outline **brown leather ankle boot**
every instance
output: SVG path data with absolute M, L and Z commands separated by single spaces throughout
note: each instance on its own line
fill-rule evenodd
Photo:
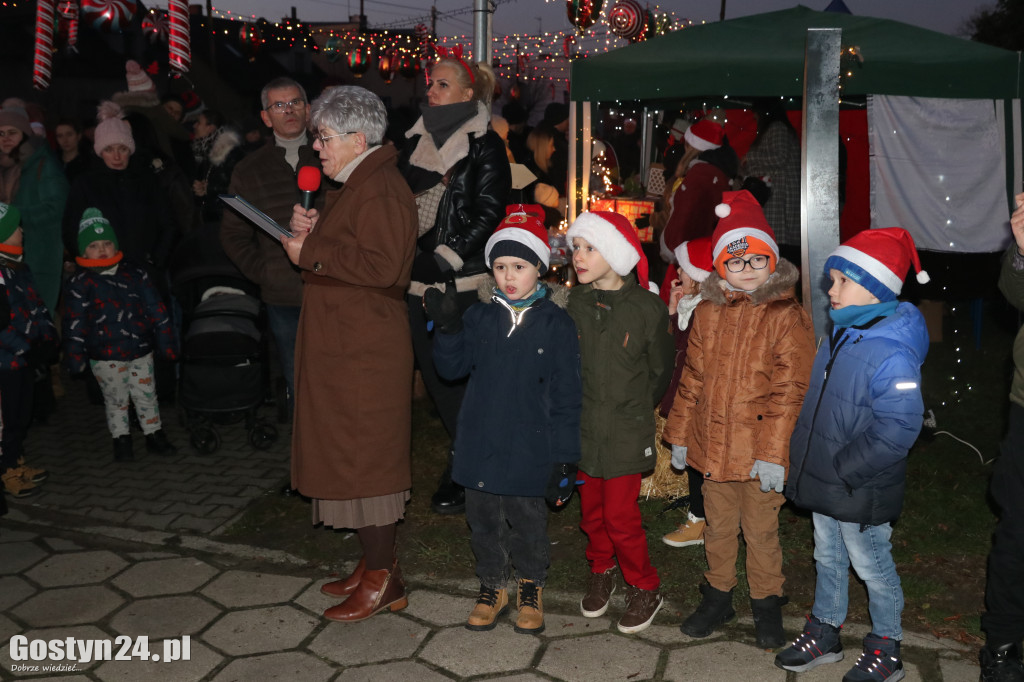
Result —
M 354 622 L 366 619 L 385 609 L 396 611 L 403 609 L 408 605 L 405 587 L 396 561 L 391 569 L 364 570 L 362 578 L 355 590 L 344 602 L 325 611 L 323 616 L 330 620 L 349 622 Z
M 365 557 L 361 557 L 354 571 L 347 577 L 343 579 L 325 583 L 321 587 L 321 592 L 326 595 L 334 597 L 344 597 L 353 593 L 361 580 L 365 570 Z

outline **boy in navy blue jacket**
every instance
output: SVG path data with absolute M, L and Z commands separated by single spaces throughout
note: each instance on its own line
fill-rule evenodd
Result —
M 567 502 L 575 485 L 580 449 L 581 382 L 577 333 L 572 319 L 562 308 L 566 296 L 560 290 L 561 305 L 553 302 L 552 290 L 538 279 L 548 268 L 550 251 L 541 206 L 508 206 L 508 214 L 485 245 L 485 258 L 494 275 L 495 287 L 460 317 L 453 286 L 443 293 L 433 287 L 424 294 L 424 307 L 438 329 L 433 352 L 437 372 L 450 381 L 470 374 L 458 421 L 452 478 L 466 490 L 466 514 L 481 584 L 479 597 L 465 627 L 479 631 L 492 629 L 508 606 L 507 581 L 513 568 L 518 580 L 516 633 L 537 634 L 544 629 L 541 595 L 549 562 L 546 501 L 557 509 Z
M 903 593 L 891 552 L 892 524 L 902 509 L 908 451 L 920 432 L 924 412 L 920 388 L 920 369 L 930 344 L 924 319 L 915 306 L 896 300 L 911 263 L 920 282 L 926 282 L 911 235 L 901 228 L 867 229 L 838 247 L 825 262 L 825 273 L 833 279 L 829 293 L 833 328 L 828 344 L 821 344 L 813 369 L 811 383 L 790 443 L 790 472 L 785 494 L 798 505 L 813 512 L 817 580 L 813 608 L 801 635 L 774 659 L 779 668 L 800 672 L 844 658 L 838 631 L 847 615 L 850 564 L 867 586 L 872 630 L 863 640 L 863 651 L 852 669 L 843 678 L 844 682 L 894 682 L 905 677 L 900 652 Z
M 114 229 L 98 209 L 90 207 L 83 212 L 78 235 L 78 271 L 66 282 L 63 336 L 66 363 L 72 375 L 83 374 L 89 367 L 98 381 L 105 403 L 107 426 L 113 438 L 114 459 L 119 462 L 134 459 L 129 424 L 129 411 L 133 402 L 145 438 L 147 451 L 159 454 L 173 454 L 175 450 L 162 429 L 154 377 L 154 351 L 169 361 L 177 358 L 177 345 L 167 309 L 144 269 L 123 260 Z
M 0 473 L 5 493 L 15 498 L 24 498 L 39 492 L 39 485 L 48 478 L 46 470 L 25 465 L 23 440 L 32 418 L 34 367 L 47 366 L 52 358 L 56 358 L 57 340 L 56 329 L 42 299 L 35 289 L 31 274 L 23 262 L 23 232 L 20 222 L 20 212 L 16 206 L 0 203 L 0 279 L 4 286 L 9 319 L 3 321 L 0 337 L 0 452 Z

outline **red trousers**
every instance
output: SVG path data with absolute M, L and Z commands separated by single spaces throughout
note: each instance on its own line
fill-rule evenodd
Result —
M 601 573 L 613 567 L 617 561 L 626 584 L 645 590 L 656 590 L 661 583 L 658 574 L 650 562 L 646 534 L 643 527 L 638 502 L 638 497 L 641 485 L 641 474 L 636 474 L 607 479 L 591 477 L 580 470 L 579 475 L 584 482 L 579 488 L 581 507 L 581 528 L 588 537 L 586 556 L 593 573 Z

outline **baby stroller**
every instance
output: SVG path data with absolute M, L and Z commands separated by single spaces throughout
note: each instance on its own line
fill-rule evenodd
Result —
M 206 287 L 192 309 L 188 309 L 187 297 L 182 302 L 184 309 L 182 343 L 182 357 L 178 398 L 192 447 L 201 454 L 211 454 L 221 446 L 221 437 L 216 426 L 245 420 L 249 444 L 260 450 L 268 449 L 277 440 L 277 428 L 255 413 L 268 393 L 269 373 L 265 360 L 267 345 L 264 337 L 265 315 L 259 300 L 245 291 L 236 281 Z

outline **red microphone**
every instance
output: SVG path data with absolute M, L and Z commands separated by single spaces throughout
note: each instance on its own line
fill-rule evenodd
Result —
M 313 207 L 314 195 L 320 188 L 322 173 L 320 168 L 315 166 L 304 166 L 299 169 L 298 174 L 298 187 L 302 193 L 302 207 L 307 211 Z

